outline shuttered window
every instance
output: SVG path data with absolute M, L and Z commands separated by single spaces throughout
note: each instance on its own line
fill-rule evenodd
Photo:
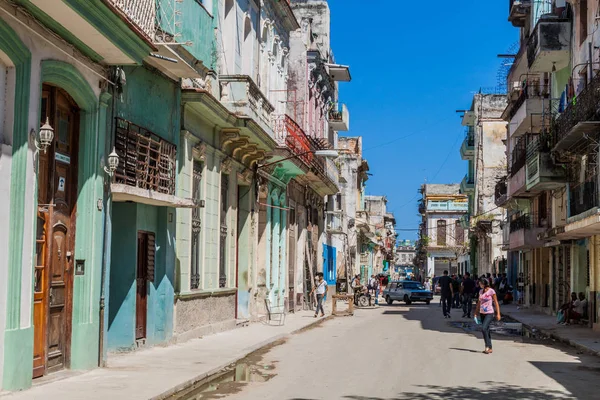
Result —
M 152 233 L 147 233 L 147 280 L 154 283 L 155 273 L 155 248 L 156 250 L 155 241 L 155 235 Z

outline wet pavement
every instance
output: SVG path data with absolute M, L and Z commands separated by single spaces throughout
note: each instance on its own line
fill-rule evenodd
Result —
M 354 400 L 471 399 L 502 400 L 512 398 L 541 400 L 566 399 L 596 399 L 600 390 L 600 358 L 580 354 L 567 346 L 523 329 L 520 324 L 507 317 L 493 326 L 494 355 L 482 355 L 483 339 L 473 319 L 445 320 L 437 305 L 400 305 L 384 306 L 374 310 L 357 310 L 355 317 L 333 319 L 315 329 L 293 336 L 285 343 L 272 348 L 251 364 L 254 368 L 246 377 L 258 374 L 258 378 L 240 379 L 232 386 L 221 386 L 211 393 L 218 397 L 188 397 L 184 400 L 215 398 L 233 400 L 314 400 L 347 399 Z

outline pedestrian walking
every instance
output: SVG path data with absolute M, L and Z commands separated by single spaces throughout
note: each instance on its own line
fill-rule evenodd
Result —
M 375 305 L 377 305 L 379 304 L 378 300 L 379 300 L 380 287 L 380 282 L 378 279 L 374 279 L 373 282 L 373 290 L 375 294 Z
M 485 344 L 485 349 L 483 353 L 488 354 L 492 354 L 492 344 L 490 332 L 490 325 L 494 318 L 495 317 L 497 321 L 500 321 L 501 317 L 499 304 L 497 299 L 496 292 L 490 287 L 490 283 L 488 279 L 480 279 L 479 283 L 480 291 L 475 313 L 475 317 L 481 320 L 483 336 Z
M 444 318 L 450 318 L 450 314 L 451 310 L 453 294 L 454 294 L 452 280 L 448 275 L 448 271 L 445 270 L 442 277 L 439 278 L 439 283 L 441 290 L 441 299 Z
M 431 284 L 429 279 L 426 279 L 424 285 L 424 286 L 427 291 L 431 291 Z
M 461 304 L 460 303 L 460 282 L 457 275 L 452 275 L 452 283 L 453 293 L 452 304 L 452 308 L 459 308 Z
M 317 281 L 316 285 L 311 292 L 316 292 L 317 306 L 315 310 L 315 314 L 314 317 L 317 318 L 320 309 L 321 312 L 321 317 L 324 317 L 325 315 L 323 307 L 323 301 L 326 295 L 327 291 L 327 284 L 323 277 L 323 273 L 319 272 L 317 275 Z
M 471 277 L 469 272 L 464 273 L 464 279 L 461 285 L 461 289 L 463 298 L 463 317 L 471 318 L 473 296 L 475 292 L 476 287 L 476 283 Z

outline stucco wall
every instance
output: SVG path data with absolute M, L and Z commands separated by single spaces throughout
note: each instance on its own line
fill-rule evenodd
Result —
M 175 336 L 178 341 L 190 339 L 196 337 L 200 337 L 204 335 L 218 332 L 235 327 L 235 294 L 224 295 L 204 298 L 178 299 L 175 309 Z

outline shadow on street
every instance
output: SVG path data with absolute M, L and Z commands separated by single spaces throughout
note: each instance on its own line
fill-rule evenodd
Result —
M 392 398 L 384 398 L 365 396 L 345 396 L 344 399 L 355 400 L 462 400 L 476 400 L 480 399 L 491 400 L 521 399 L 536 400 L 571 399 L 575 398 L 559 392 L 546 389 L 536 389 L 524 388 L 512 385 L 487 382 L 483 382 L 479 388 L 459 386 L 457 387 L 444 387 L 433 385 L 417 386 L 422 389 L 421 393 L 411 392 L 406 392 Z
M 489 400 L 517 398 L 526 399 L 588 399 L 597 398 L 600 391 L 600 357 L 585 355 L 578 353 L 572 348 L 566 345 L 547 338 L 530 338 L 519 335 L 507 335 L 493 334 L 493 341 L 510 341 L 553 348 L 577 358 L 579 362 L 554 362 L 528 361 L 534 366 L 568 390 L 573 396 L 567 396 L 561 393 L 549 391 L 545 389 L 528 389 L 507 385 L 498 385 L 490 383 L 482 383 L 480 388 L 456 387 L 448 388 L 437 386 L 426 386 L 427 393 L 403 393 L 399 397 L 388 399 L 381 399 L 374 397 L 348 396 L 347 399 L 360 400 L 449 399 L 485 399 Z M 407 320 L 420 322 L 423 329 L 446 333 L 457 333 L 472 334 L 479 338 L 482 337 L 479 327 L 475 325 L 472 319 L 459 318 L 462 314 L 462 309 L 452 309 L 455 318 L 447 320 L 442 318 L 442 312 L 437 305 L 432 305 L 426 308 L 398 305 L 387 306 L 382 315 L 400 315 Z M 480 353 L 477 350 L 462 348 L 448 348 L 452 351 Z

